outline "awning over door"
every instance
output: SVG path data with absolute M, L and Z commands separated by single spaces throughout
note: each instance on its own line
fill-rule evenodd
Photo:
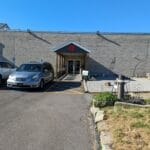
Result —
M 57 77 L 61 76 L 62 74 L 69 73 L 81 73 L 82 69 L 84 69 L 85 64 L 87 55 L 91 52 L 86 48 L 74 42 L 68 42 L 70 43 L 66 43 L 54 49 L 54 53 L 55 51 L 57 55 L 56 58 L 56 71 Z
M 74 55 L 79 54 L 86 54 L 91 52 L 86 48 L 74 42 L 70 42 L 65 44 L 64 44 L 54 49 L 54 50 L 56 53 L 60 53 L 65 55 L 66 54 L 76 54 Z

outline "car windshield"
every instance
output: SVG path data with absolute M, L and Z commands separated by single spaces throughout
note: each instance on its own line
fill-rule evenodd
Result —
M 22 64 L 17 70 L 17 71 L 22 72 L 22 71 L 31 72 L 40 72 L 42 69 L 40 64 Z

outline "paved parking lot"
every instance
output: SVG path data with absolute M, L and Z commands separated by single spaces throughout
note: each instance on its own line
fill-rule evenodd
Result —
M 55 83 L 46 88 L 43 92 L 35 90 L 27 91 L 29 90 L 9 90 L 4 86 L 0 88 L 0 150 L 91 150 L 92 144 L 91 132 L 89 125 L 89 116 L 88 111 L 89 103 L 86 99 L 80 88 L 80 83 Z

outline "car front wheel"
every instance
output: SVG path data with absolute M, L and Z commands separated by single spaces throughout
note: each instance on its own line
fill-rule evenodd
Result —
M 44 81 L 42 80 L 41 79 L 39 87 L 40 89 L 44 89 Z

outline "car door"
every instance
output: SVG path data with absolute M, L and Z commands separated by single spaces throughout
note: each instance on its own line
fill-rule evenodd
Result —
M 1 67 L 2 78 L 5 79 L 7 79 L 10 73 L 10 69 L 8 63 L 6 62 L 2 62 Z
M 9 69 L 9 74 L 14 73 L 12 72 L 16 71 L 16 69 L 15 65 L 8 63 L 7 64 L 7 65 Z
M 15 66 L 7 62 L 2 62 L 1 65 L 1 71 L 3 79 L 7 79 L 10 74 L 16 70 Z
M 0 85 L 1 85 L 3 77 L 2 64 L 2 62 L 0 62 Z

